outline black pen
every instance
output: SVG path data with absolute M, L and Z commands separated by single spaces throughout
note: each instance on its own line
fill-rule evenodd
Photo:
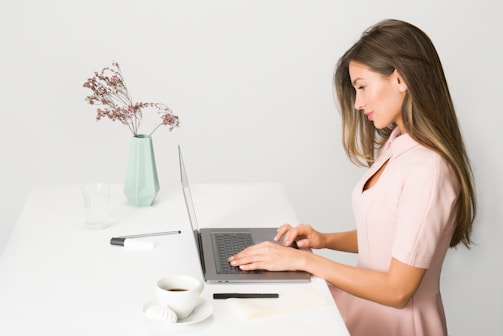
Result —
M 248 299 L 255 298 L 279 298 L 279 294 L 277 293 L 214 293 L 213 295 L 213 299 L 218 299 L 239 298 Z

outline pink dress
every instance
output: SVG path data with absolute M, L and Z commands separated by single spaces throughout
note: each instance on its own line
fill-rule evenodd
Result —
M 352 199 L 358 239 L 358 267 L 384 272 L 388 271 L 392 257 L 406 264 L 427 270 L 418 290 L 403 309 L 397 309 L 353 296 L 335 287 L 331 287 L 334 298 L 351 335 L 384 335 L 388 336 L 399 335 L 411 336 L 416 335 L 447 335 L 446 321 L 439 289 L 441 269 L 454 229 L 455 203 L 459 193 L 459 184 L 454 174 L 439 155 L 417 143 L 407 134 L 399 136 L 396 128 L 377 159 L 353 190 Z M 371 188 L 364 191 L 365 182 L 387 161 L 388 163 L 376 184 Z

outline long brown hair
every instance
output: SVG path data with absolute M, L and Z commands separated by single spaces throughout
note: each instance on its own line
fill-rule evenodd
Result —
M 356 61 L 385 76 L 390 76 L 396 69 L 407 84 L 408 89 L 402 107 L 402 115 L 404 126 L 411 137 L 419 143 L 433 150 L 443 157 L 455 173 L 460 183 L 461 190 L 457 203 L 457 223 L 450 247 L 456 246 L 461 242 L 468 247 L 472 242 L 470 238 L 476 211 L 476 204 L 473 175 L 442 66 L 435 48 L 429 37 L 420 29 L 409 23 L 398 20 L 385 20 L 365 30 L 360 39 L 339 59 L 334 76 L 334 84 L 342 115 L 342 135 L 344 149 L 352 162 L 361 166 L 370 166 L 375 158 L 376 152 L 389 137 L 395 125 L 382 129 L 376 129 L 371 121 L 367 120 L 361 112 L 354 107 L 356 93 L 349 75 L 349 61 Z

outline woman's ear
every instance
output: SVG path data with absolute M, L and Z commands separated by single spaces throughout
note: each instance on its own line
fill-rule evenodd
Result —
M 401 92 L 406 92 L 408 88 L 407 85 L 398 71 L 398 70 L 395 69 L 393 73 L 394 79 L 395 80 L 398 87 L 398 90 Z

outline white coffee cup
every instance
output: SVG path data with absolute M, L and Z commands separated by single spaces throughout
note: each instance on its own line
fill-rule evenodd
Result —
M 186 275 L 169 275 L 158 280 L 156 287 L 157 298 L 160 305 L 166 305 L 175 312 L 179 320 L 187 318 L 201 301 L 200 295 L 204 286 L 200 280 L 194 277 Z

